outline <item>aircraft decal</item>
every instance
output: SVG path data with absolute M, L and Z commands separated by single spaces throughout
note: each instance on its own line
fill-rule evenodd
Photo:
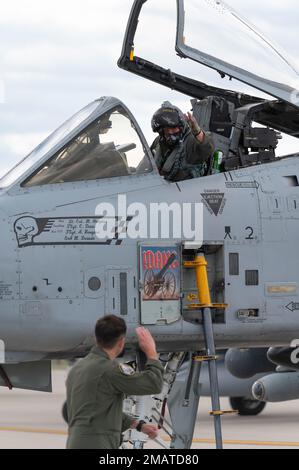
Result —
M 227 188 L 232 189 L 247 189 L 251 188 L 258 189 L 259 185 L 256 181 L 240 182 L 230 181 L 232 182 L 226 182 L 225 184 Z
M 114 217 L 115 223 L 115 227 L 111 237 L 103 239 L 97 237 L 96 228 L 98 223 L 107 219 L 107 217 L 68 217 L 46 218 L 35 218 L 27 215 L 16 220 L 14 224 L 14 230 L 17 240 L 19 248 L 24 248 L 30 246 L 53 245 L 121 245 L 123 240 L 119 235 L 126 232 L 128 228 L 128 224 L 134 217 L 128 216 L 126 220 L 121 220 L 117 217 Z
M 296 311 L 298 311 L 299 309 L 299 303 L 297 302 L 292 302 L 288 304 L 288 306 L 287 304 L 285 308 L 291 311 L 291 312 Z
M 142 300 L 145 301 L 154 301 L 158 300 L 167 301 L 180 300 L 180 260 L 179 248 L 175 246 L 164 247 L 158 246 L 149 247 L 144 245 L 141 249 L 141 278 L 143 279 Z
M 244 239 L 249 240 L 254 240 L 254 230 L 251 226 L 247 226 L 245 230 L 249 232 L 247 237 Z
M 205 192 L 201 194 L 203 203 L 206 207 L 212 216 L 214 214 L 216 217 L 221 214 L 222 214 L 226 203 L 225 194 L 220 192 L 219 190 L 206 190 Z
M 231 226 L 225 226 L 225 235 L 224 239 L 232 239 L 231 232 Z

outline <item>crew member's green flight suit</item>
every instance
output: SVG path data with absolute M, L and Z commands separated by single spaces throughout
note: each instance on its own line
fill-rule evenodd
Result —
M 197 138 L 193 136 L 190 130 L 187 130 L 180 144 L 170 148 L 160 137 L 156 138 L 151 147 L 153 152 L 158 169 L 161 175 L 165 177 L 165 179 L 172 182 L 176 182 L 199 177 L 206 175 L 214 152 L 214 145 L 212 137 L 209 132 L 205 132 L 205 138 L 203 143 L 199 142 Z
M 67 393 L 67 404 L 69 424 L 69 435 L 67 443 L 67 449 L 118 449 L 121 443 L 121 433 L 130 428 L 134 419 L 122 412 L 124 395 L 151 395 L 160 393 L 162 389 L 163 377 L 163 367 L 158 360 L 148 360 L 144 371 L 136 374 L 133 369 L 126 365 L 119 365 L 116 361 L 112 361 L 104 351 L 95 346 L 87 356 L 76 364 L 71 370 L 66 381 Z

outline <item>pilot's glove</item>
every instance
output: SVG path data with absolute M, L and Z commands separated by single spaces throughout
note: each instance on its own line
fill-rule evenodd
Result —
M 203 131 L 195 118 L 189 111 L 185 116 L 191 130 L 191 131 L 196 138 L 197 136 Z

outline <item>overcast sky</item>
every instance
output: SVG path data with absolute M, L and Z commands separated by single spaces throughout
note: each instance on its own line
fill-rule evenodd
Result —
M 116 96 L 126 103 L 140 123 L 148 139 L 152 139 L 150 128 L 151 116 L 164 100 L 169 99 L 186 110 L 190 108 L 188 98 L 121 70 L 117 66 L 127 21 L 133 0 L 49 0 L 11 0 L 1 3 L 0 32 L 0 96 L 5 92 L 4 103 L 0 104 L 0 175 L 11 167 L 68 117 L 91 101 L 101 96 Z M 268 36 L 283 47 L 299 66 L 299 5 L 298 0 L 249 0 L 228 0 L 229 4 L 246 17 Z M 145 32 L 144 48 L 159 65 L 165 66 L 158 57 L 159 53 L 167 61 L 163 45 L 167 43 L 173 45 L 175 30 L 175 0 L 149 0 L 148 5 L 153 4 L 151 15 L 140 25 L 138 37 Z M 215 85 L 257 93 L 239 84 L 220 79 L 218 74 L 194 63 L 190 65 L 180 59 L 175 59 L 181 61 L 179 72 L 186 70 L 194 72 L 197 79 Z M 217 35 L 219 24 L 214 27 L 213 35 Z M 175 55 L 166 66 L 172 66 Z

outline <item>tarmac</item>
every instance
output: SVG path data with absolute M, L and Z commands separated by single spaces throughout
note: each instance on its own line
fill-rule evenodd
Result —
M 65 380 L 67 371 L 59 369 L 53 371 L 53 394 L 29 391 L 0 388 L 0 449 L 65 449 L 67 435 L 67 426 L 62 418 L 61 409 L 65 399 Z M 268 449 L 299 448 L 299 400 L 289 402 L 273 404 L 268 404 L 263 412 L 256 417 L 242 417 L 238 415 L 227 415 L 222 418 L 224 445 L 224 449 Z M 192 448 L 197 449 L 215 448 L 214 438 L 213 419 L 209 414 L 211 407 L 209 398 L 201 398 L 198 416 Z M 221 398 L 222 409 L 230 410 L 227 398 Z M 149 449 L 160 448 L 155 442 L 149 441 L 145 447 Z M 169 440 L 162 430 L 159 437 L 167 444 Z

